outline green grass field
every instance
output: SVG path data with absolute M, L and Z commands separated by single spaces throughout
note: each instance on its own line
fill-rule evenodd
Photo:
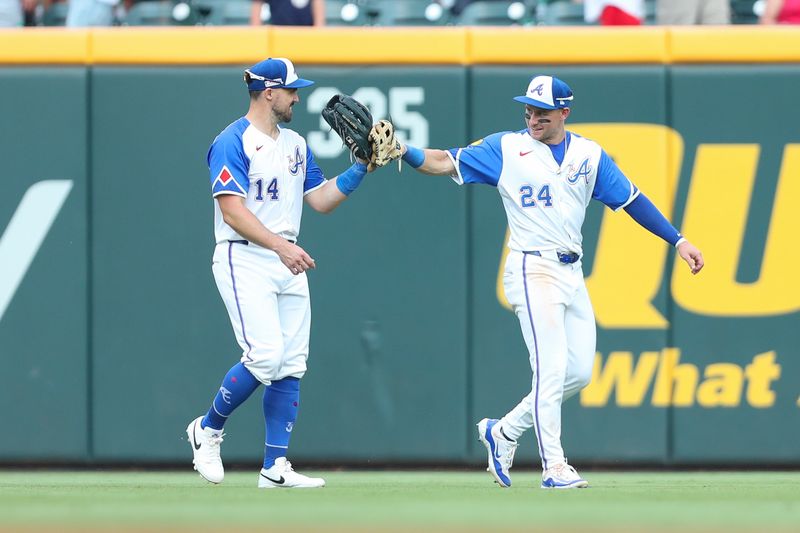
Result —
M 315 472 L 325 477 L 329 486 L 315 490 L 256 490 L 257 472 L 230 472 L 221 486 L 210 485 L 191 472 L 36 472 L 0 471 L 0 531 L 283 531 L 547 531 L 660 532 L 664 531 L 753 532 L 800 531 L 800 472 L 760 472 L 754 473 L 584 472 L 593 486 L 585 490 L 545 491 L 538 488 L 538 476 L 530 471 L 516 471 L 512 489 L 499 489 L 484 472 Z

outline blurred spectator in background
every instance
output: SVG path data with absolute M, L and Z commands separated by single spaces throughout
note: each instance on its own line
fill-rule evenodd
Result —
M 762 24 L 800 24 L 800 0 L 766 0 L 764 12 L 759 21 Z
M 266 20 L 270 25 L 321 26 L 325 26 L 325 0 L 254 0 L 252 5 L 251 20 L 251 25 L 260 25 Z M 270 16 L 266 17 L 263 12 L 268 8 Z
M 117 6 L 121 0 L 69 0 L 69 9 L 67 14 L 66 27 L 112 26 L 114 22 L 114 14 Z M 128 8 L 133 4 L 133 0 L 125 0 L 125 4 Z
M 723 25 L 731 23 L 731 15 L 730 0 L 658 0 L 656 15 L 657 24 L 662 25 Z
M 23 16 L 24 20 L 22 25 L 27 26 L 33 26 L 37 25 L 37 19 L 41 17 L 43 11 L 50 6 L 53 0 L 22 0 Z M 37 8 L 41 3 L 40 11 L 37 13 Z M 4 0 L 0 0 L 0 4 L 2 4 Z
M 598 22 L 604 26 L 641 25 L 644 17 L 644 0 L 582 0 L 584 6 L 584 17 L 586 22 L 593 24 Z
M 449 8 L 454 15 L 459 15 L 464 9 L 467 5 L 471 3 L 476 0 L 439 0 L 435 3 L 439 3 L 443 8 L 447 9 Z M 494 1 L 492 0 L 482 0 L 485 1 Z M 503 0 L 496 0 L 499 1 L 505 1 Z
M 21 0 L 0 0 L 0 28 L 7 27 L 18 27 L 23 25 L 23 10 Z

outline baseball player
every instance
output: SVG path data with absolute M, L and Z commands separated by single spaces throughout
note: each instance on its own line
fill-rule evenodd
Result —
M 326 481 L 296 473 L 286 457 L 291 433 L 298 414 L 301 379 L 306 371 L 310 328 L 310 300 L 306 271 L 315 268 L 315 261 L 298 243 L 303 199 L 316 211 L 329 214 L 357 188 L 367 171 L 366 165 L 359 161 L 330 181 L 325 179 L 302 135 L 278 124 L 291 122 L 294 105 L 299 102 L 298 90 L 314 82 L 299 78 L 291 61 L 283 58 L 269 58 L 244 71 L 244 80 L 251 98 L 248 113 L 225 128 L 212 143 L 208 155 L 212 193 L 215 200 L 215 248 L 212 267 L 217 287 L 225 304 L 237 340 L 243 352 L 240 360 L 226 375 L 207 413 L 190 422 L 186 430 L 192 450 L 194 467 L 208 482 L 221 483 L 225 474 L 220 456 L 224 424 L 233 411 L 263 383 L 263 408 L 266 425 L 265 456 L 258 482 L 258 488 L 304 488 L 323 487 Z
M 401 147 L 404 161 L 425 174 L 450 176 L 457 184 L 482 183 L 496 187 L 502 198 L 510 231 L 509 250 L 504 273 L 504 291 L 519 321 L 528 348 L 532 372 L 532 391 L 501 419 L 482 419 L 478 424 L 479 439 L 488 449 L 488 470 L 501 487 L 511 486 L 510 469 L 519 436 L 533 426 L 543 467 L 541 488 L 563 488 L 588 487 L 588 482 L 568 463 L 561 445 L 561 403 L 589 384 L 595 351 L 596 326 L 581 267 L 582 247 L 581 229 L 589 201 L 595 198 L 615 211 L 622 209 L 648 230 L 673 245 L 695 275 L 704 265 L 701 252 L 681 235 L 623 173 L 599 145 L 564 129 L 574 94 L 566 83 L 552 76 L 534 76 L 524 95 L 513 98 L 524 105 L 525 129 L 492 134 L 464 148 L 441 150 Z

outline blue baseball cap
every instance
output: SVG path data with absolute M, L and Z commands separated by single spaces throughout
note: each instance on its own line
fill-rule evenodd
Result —
M 526 95 L 514 97 L 514 100 L 523 103 L 539 108 L 548 109 L 558 109 L 570 107 L 573 97 L 573 93 L 569 86 L 561 80 L 555 77 L 542 75 L 533 77 L 529 83 Z
M 244 80 L 247 85 L 249 91 L 260 91 L 270 88 L 300 88 L 312 85 L 315 82 L 305 79 L 299 78 L 291 61 L 285 58 L 269 58 L 258 63 L 249 68 L 244 71 Z

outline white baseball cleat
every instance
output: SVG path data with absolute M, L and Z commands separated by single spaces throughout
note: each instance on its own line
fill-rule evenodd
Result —
M 194 468 L 203 478 L 212 483 L 222 483 L 224 476 L 224 470 L 220 455 L 220 446 L 223 440 L 223 431 L 210 428 L 202 429 L 201 424 L 204 417 L 200 416 L 191 422 L 186 430 L 190 446 L 192 447 Z
M 261 469 L 258 482 L 258 488 L 320 488 L 325 486 L 325 481 L 321 478 L 313 478 L 298 473 L 294 471 L 290 462 L 284 457 L 280 457 L 275 460 L 275 464 L 269 469 Z
M 511 487 L 511 482 L 509 471 L 513 463 L 514 456 L 518 443 L 507 439 L 497 430 L 499 420 L 484 418 L 477 424 L 479 440 L 483 443 L 488 452 L 488 464 L 487 471 L 491 473 L 497 483 L 502 487 Z
M 560 489 L 585 488 L 589 486 L 589 482 L 579 476 L 575 468 L 566 463 L 559 463 L 545 470 L 542 476 L 541 488 L 548 489 Z

